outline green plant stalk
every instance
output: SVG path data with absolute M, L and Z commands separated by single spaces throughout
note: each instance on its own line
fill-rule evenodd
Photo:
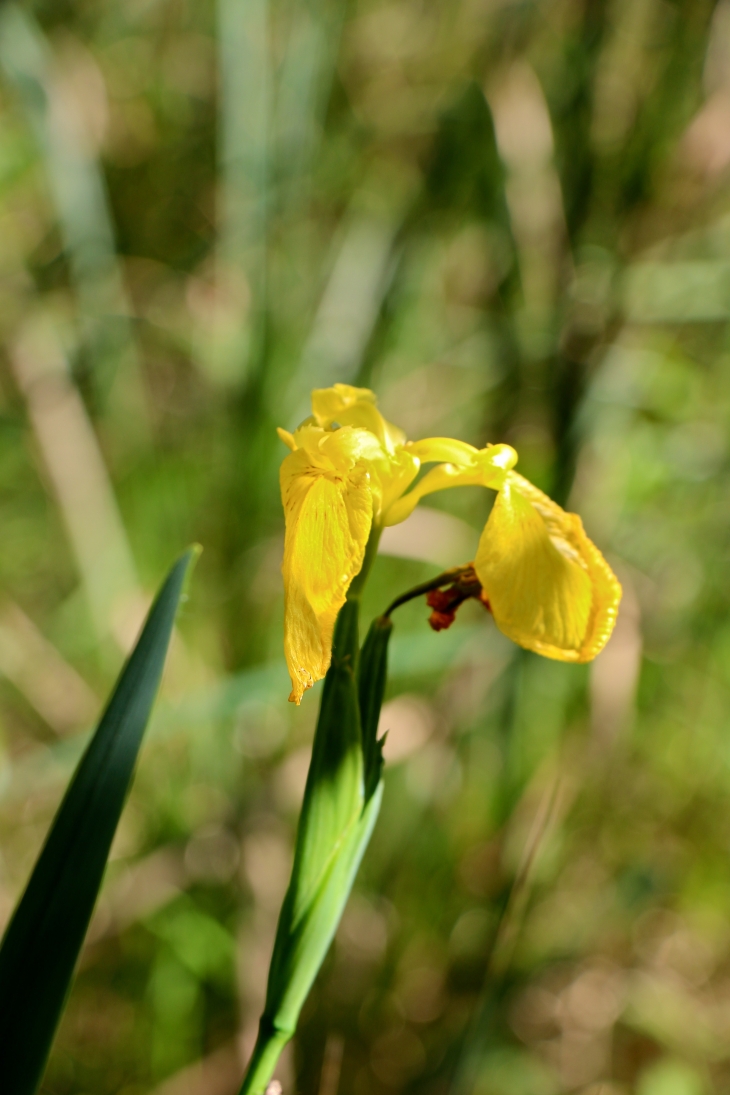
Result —
M 456 582 L 467 572 L 471 570 L 474 565 L 470 563 L 452 568 L 431 579 L 412 588 L 393 600 L 386 610 L 381 619 L 388 619 L 394 610 L 413 599 Z
M 360 820 L 343 841 L 333 870 L 323 887 L 322 901 L 303 932 L 294 938 L 289 972 L 291 976 L 282 993 L 279 1004 L 271 1015 L 267 1006 L 260 1021 L 257 1041 L 240 1095 L 263 1095 L 283 1049 L 294 1034 L 300 1011 L 327 952 L 342 915 L 363 855 L 369 842 L 380 807 L 382 796 L 382 782 L 370 800 Z M 287 903 L 282 908 L 280 924 L 287 922 Z
M 77 300 L 82 339 L 93 367 L 91 377 L 98 399 L 115 414 L 123 410 L 125 437 L 150 442 L 148 412 L 131 309 L 115 244 L 114 220 L 102 167 L 81 134 L 75 107 L 66 104 L 61 111 L 56 105 L 58 93 L 54 74 L 57 63 L 53 48 L 32 12 L 24 5 L 4 4 L 0 16 L 0 68 L 17 96 L 39 150 L 41 166 L 47 176 Z M 117 377 L 124 380 L 110 400 L 110 390 Z
M 328 950 L 340 920 L 379 811 L 382 795 L 382 752 L 375 735 L 385 686 L 390 621 L 374 621 L 360 655 L 358 632 L 359 601 L 366 574 L 377 551 L 378 530 L 373 531 L 361 574 L 353 583 L 347 600 L 339 614 L 335 630 L 331 665 L 326 676 L 296 842 L 294 866 L 282 908 L 269 973 L 266 1002 L 254 1051 L 241 1090 L 241 1095 L 263 1095 L 284 1047 L 294 1033 L 299 1014 Z

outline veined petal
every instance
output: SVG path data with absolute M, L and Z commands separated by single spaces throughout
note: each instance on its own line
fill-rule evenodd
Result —
M 285 588 L 285 654 L 293 686 L 290 699 L 298 704 L 304 691 L 325 675 L 330 662 L 333 630 L 337 614 L 344 603 L 351 580 L 360 571 L 372 521 L 372 495 L 369 475 L 362 466 L 354 466 L 344 476 L 328 474 L 313 466 L 306 451 L 299 450 L 284 458 L 280 473 L 282 497 L 286 521 L 285 549 L 282 569 Z
M 600 552 L 586 535 L 579 516 L 568 513 L 517 473 L 508 472 L 481 538 L 474 566 L 500 630 L 519 645 L 554 659 L 575 662 L 589 662 L 601 651 L 614 627 L 622 588 Z

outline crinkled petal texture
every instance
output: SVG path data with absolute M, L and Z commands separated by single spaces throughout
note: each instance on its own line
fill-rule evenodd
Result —
M 280 479 L 286 526 L 283 572 L 285 590 L 285 654 L 293 686 L 290 699 L 299 704 L 303 692 L 324 676 L 330 663 L 333 630 L 337 614 L 344 603 L 351 579 L 360 571 L 372 521 L 373 504 L 370 477 L 365 467 L 357 462 L 357 440 L 350 430 L 342 429 L 328 435 L 321 431 L 320 445 L 312 443 L 291 453 L 281 464 Z
M 499 629 L 519 645 L 550 658 L 573 662 L 588 662 L 600 652 L 613 630 L 621 597 L 621 586 L 600 552 L 586 535 L 578 515 L 569 514 L 516 472 L 508 472 L 481 538 L 474 565 Z

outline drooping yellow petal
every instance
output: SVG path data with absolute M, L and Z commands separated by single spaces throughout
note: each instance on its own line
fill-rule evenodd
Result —
M 586 535 L 579 516 L 568 513 L 517 473 L 508 472 L 480 541 L 474 565 L 499 629 L 519 645 L 548 657 L 569 662 L 589 662 L 601 651 L 614 627 L 622 588 L 600 552 Z
M 360 571 L 372 521 L 372 494 L 369 474 L 363 466 L 352 465 L 345 470 L 327 470 L 315 463 L 306 449 L 299 449 L 285 458 L 281 466 L 280 479 L 286 522 L 284 557 L 282 568 L 285 590 L 285 654 L 292 682 L 291 700 L 298 704 L 304 691 L 325 675 L 330 662 L 333 630 L 337 614 L 344 603 L 351 580 Z M 345 430 L 327 436 L 334 438 Z

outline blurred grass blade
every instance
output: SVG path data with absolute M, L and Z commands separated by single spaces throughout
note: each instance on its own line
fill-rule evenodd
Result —
M 218 0 L 218 56 L 220 76 L 219 165 L 222 198 L 217 260 L 217 278 L 236 284 L 243 277 L 249 284 L 252 297 L 252 310 L 248 319 L 240 319 L 240 330 L 227 347 L 230 360 L 217 362 L 216 369 L 223 376 L 240 381 L 244 379 L 266 307 L 267 279 L 267 230 L 269 193 L 270 62 L 268 40 L 269 0 Z
M 276 178 L 280 189 L 277 195 L 279 207 L 284 206 L 288 216 L 301 214 L 300 202 L 308 200 L 311 183 L 312 161 L 323 138 L 324 116 L 331 93 L 347 5 L 328 3 L 324 0 L 310 0 L 295 10 L 281 66 L 277 91 L 275 116 L 276 154 Z
M 391 181 L 390 206 L 377 209 L 368 209 L 368 186 L 374 186 L 371 178 L 354 199 L 333 248 L 335 252 L 331 270 L 299 362 L 284 396 L 284 404 L 291 419 L 295 421 L 308 414 L 308 391 L 314 385 L 324 387 L 337 382 L 355 383 L 367 345 L 370 339 L 395 267 L 395 244 L 410 194 L 410 179 L 399 179 L 395 175 Z
M 229 262 L 246 264 L 247 258 L 261 246 L 261 238 L 265 229 L 268 164 L 269 91 L 268 0 L 218 0 L 218 42 L 221 79 L 220 126 L 221 131 L 220 166 L 224 189 L 220 247 L 223 255 Z
M 27 411 L 46 470 L 75 558 L 97 639 L 104 639 L 110 632 L 121 646 L 114 626 L 122 611 L 142 598 L 132 553 L 109 473 L 99 441 L 65 356 L 57 328 L 43 313 L 21 326 L 9 355 L 16 381 L 26 400 Z
M 140 744 L 158 688 L 185 576 L 197 549 L 188 550 L 173 567 L 152 608 L 139 639 L 123 671 L 97 729 L 67 791 L 40 856 L 0 947 L 0 1089 L 10 1095 L 33 1095 L 41 1078 L 100 886 L 110 848 L 129 787 Z
M 98 399 L 123 420 L 126 437 L 146 441 L 148 420 L 138 348 L 130 316 L 132 312 L 116 250 L 114 220 L 99 157 L 98 139 L 94 135 L 87 104 L 105 96 L 103 78 L 88 55 L 59 57 L 51 47 L 41 27 L 28 10 L 9 2 L 0 11 L 0 71 L 14 91 L 36 143 L 48 181 L 78 306 L 82 342 L 92 364 L 91 377 Z

